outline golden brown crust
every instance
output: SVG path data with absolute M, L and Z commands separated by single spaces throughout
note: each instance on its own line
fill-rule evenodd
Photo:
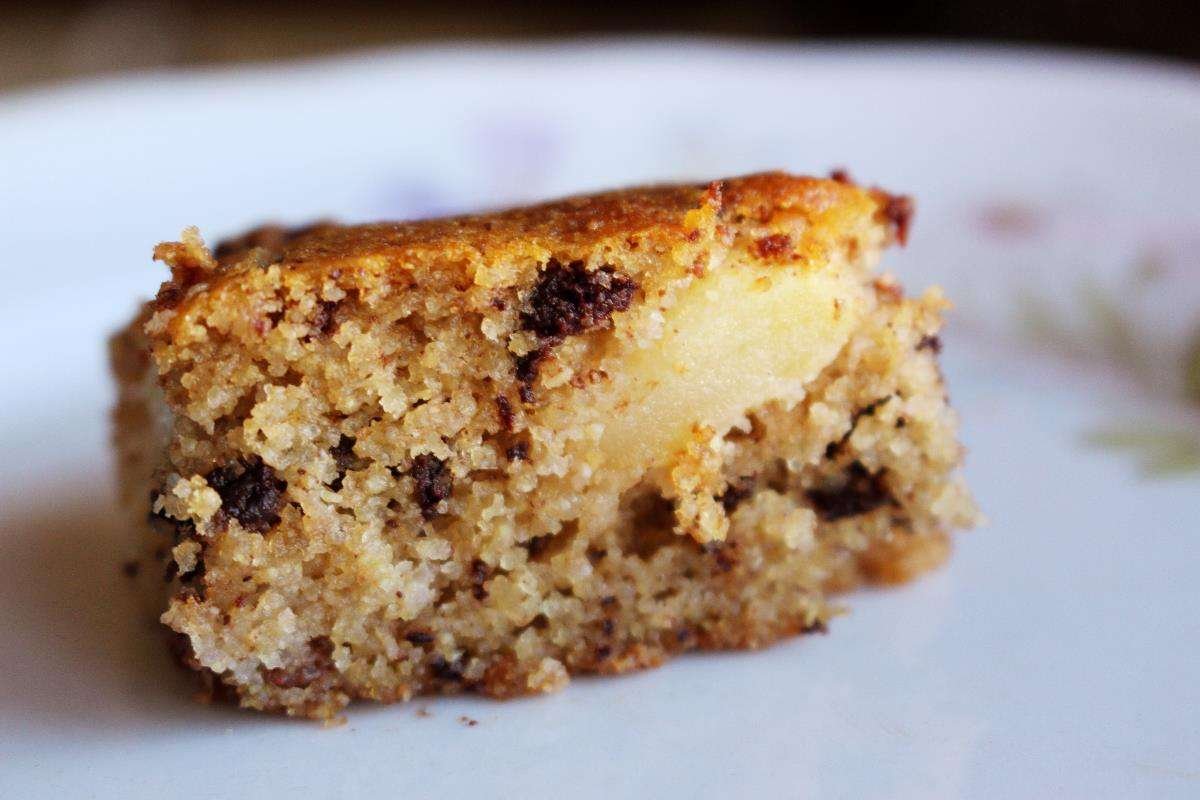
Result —
M 807 222 L 801 242 L 786 242 L 796 256 L 817 261 L 844 230 L 848 218 L 871 214 L 896 237 L 905 238 L 912 203 L 906 198 L 836 180 L 769 172 L 708 183 L 654 186 L 571 197 L 552 202 L 498 212 L 411 222 L 387 222 L 350 226 L 322 223 L 289 230 L 276 225 L 264 226 L 218 246 L 216 258 L 185 243 L 166 243 L 156 248 L 155 257 L 170 264 L 173 275 L 160 292 L 158 309 L 176 309 L 181 320 L 211 297 L 229 298 L 229 289 L 247 269 L 277 262 L 296 278 L 326 276 L 342 279 L 344 271 L 358 272 L 364 280 L 377 281 L 381 273 L 400 272 L 419 279 L 425 269 L 456 269 L 462 282 L 481 281 L 478 270 L 514 259 L 551 258 L 566 262 L 597 250 L 635 248 L 644 240 L 660 247 L 695 240 L 709 213 L 715 215 L 719 233 L 725 222 L 737 226 L 749 219 L 768 227 L 778 216 L 800 216 Z M 783 239 L 770 239 L 767 248 L 776 251 Z M 894 212 L 900 206 L 907 210 L 902 217 Z

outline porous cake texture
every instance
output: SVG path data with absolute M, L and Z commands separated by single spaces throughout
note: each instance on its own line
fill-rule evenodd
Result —
M 261 229 L 209 251 L 194 230 L 154 251 L 172 275 L 113 346 L 120 391 L 117 443 L 125 503 L 146 533 L 145 558 L 162 562 L 140 574 L 167 587 L 161 615 L 183 662 L 247 707 L 328 718 L 355 697 L 392 703 L 420 693 L 474 690 L 497 697 L 559 689 L 572 673 L 615 673 L 658 664 L 672 654 L 697 648 L 756 648 L 793 634 L 824 631 L 832 612 L 826 596 L 868 582 L 898 583 L 938 564 L 948 554 L 948 531 L 972 524 L 977 514 L 956 472 L 962 455 L 937 363 L 942 295 L 935 289 L 908 300 L 893 279 L 872 273 L 884 245 L 905 237 L 912 207 L 907 199 L 859 187 L 841 175 L 826 180 L 771 173 L 701 184 L 626 190 L 493 214 L 410 223 Z

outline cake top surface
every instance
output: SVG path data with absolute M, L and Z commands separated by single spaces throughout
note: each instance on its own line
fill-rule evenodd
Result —
M 179 241 L 160 244 L 154 258 L 169 264 L 173 276 L 161 286 L 155 309 L 183 317 L 210 298 L 231 302 L 243 277 L 278 264 L 293 284 L 317 285 L 325 278 L 362 284 L 402 275 L 410 282 L 431 271 L 458 273 L 458 287 L 506 284 L 520 263 L 601 259 L 646 248 L 665 250 L 718 237 L 730 242 L 736 234 L 752 229 L 756 257 L 799 260 L 835 241 L 866 219 L 885 230 L 887 238 L 904 242 L 912 209 L 909 198 L 857 185 L 839 171 L 827 179 L 768 172 L 710 182 L 642 187 L 572 197 L 508 210 L 410 222 L 384 222 L 356 225 L 320 223 L 293 229 L 267 225 L 208 250 L 192 228 Z M 777 223 L 788 219 L 791 232 L 798 217 L 804 222 L 799 242 L 771 231 Z

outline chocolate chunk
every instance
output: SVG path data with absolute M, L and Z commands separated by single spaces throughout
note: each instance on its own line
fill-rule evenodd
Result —
M 328 637 L 320 636 L 309 641 L 307 655 L 299 664 L 291 667 L 267 669 L 263 671 L 263 677 L 269 683 L 282 689 L 306 688 L 335 669 L 331 658 L 334 647 L 332 642 Z
M 280 479 L 273 468 L 256 456 L 214 469 L 206 477 L 208 484 L 218 493 L 222 500 L 220 512 L 238 521 L 245 529 L 261 533 L 268 531 L 279 523 L 287 482 Z
M 181 583 L 187 584 L 192 583 L 204 577 L 206 570 L 206 566 L 203 557 L 203 545 L 201 552 L 197 558 L 195 564 L 191 570 L 179 574 L 179 579 Z
M 176 545 L 185 539 L 194 538 L 196 533 L 194 521 L 190 520 L 178 520 L 169 516 L 162 510 L 157 511 L 153 510 L 154 500 L 161 492 L 157 491 L 151 493 L 151 510 L 148 517 L 152 529 L 165 535 L 170 535 Z
M 443 657 L 439 655 L 433 658 L 430 663 L 430 671 L 433 676 L 440 680 L 447 682 L 461 683 L 464 679 L 463 668 L 458 662 L 449 662 Z
M 511 403 L 508 398 L 502 395 L 497 395 L 495 401 L 499 418 L 503 431 L 512 431 L 514 426 L 514 414 Z
M 485 600 L 489 595 L 485 584 L 491 574 L 491 569 L 485 562 L 479 559 L 472 560 L 470 571 L 470 577 L 473 596 L 478 600 Z
M 320 301 L 309 324 L 320 335 L 327 336 L 336 331 L 338 324 L 336 313 L 340 303 L 336 301 Z
M 575 261 L 565 266 L 552 259 L 542 271 L 528 299 L 527 308 L 520 315 L 522 327 L 545 338 L 575 335 L 610 324 L 613 313 L 627 310 L 638 287 L 636 283 L 607 265 L 594 270 L 587 270 L 582 261 Z
M 887 198 L 883 211 L 883 215 L 894 227 L 897 241 L 902 245 L 906 245 L 912 218 L 915 212 L 915 205 L 911 197 L 904 195 L 892 195 Z
M 826 447 L 824 454 L 827 459 L 836 458 L 842 448 L 849 440 L 855 431 L 860 420 L 864 417 L 872 417 L 880 406 L 891 400 L 894 395 L 889 395 L 878 399 L 855 411 L 852 416 L 849 428 L 840 440 L 829 443 Z
M 731 513 L 745 500 L 753 494 L 755 487 L 755 479 L 751 476 L 741 476 L 733 483 L 729 484 L 724 492 L 718 498 L 727 514 Z
M 736 561 L 729 556 L 724 550 L 717 550 L 714 557 L 716 564 L 721 572 L 728 572 L 732 570 L 736 564 Z
M 800 632 L 803 634 L 819 634 L 824 635 L 828 633 L 828 625 L 823 621 L 818 619 L 802 628 Z
M 414 630 L 405 634 L 404 638 L 410 643 L 418 646 L 431 643 L 435 640 L 432 633 L 424 630 Z
M 339 473 L 329 485 L 333 491 L 341 491 L 346 472 L 359 467 L 360 463 L 354 452 L 354 447 L 356 443 L 356 438 L 342 434 L 337 444 L 329 451 L 334 460 Z
M 350 469 L 355 465 L 356 459 L 354 452 L 354 448 L 356 444 L 356 438 L 342 434 L 339 438 L 338 443 L 329 451 L 332 456 L 339 471 L 344 472 Z
M 738 559 L 735 551 L 737 546 L 735 542 L 711 542 L 703 546 L 703 550 L 713 556 L 716 565 L 718 570 L 723 573 L 728 573 L 737 565 Z
M 855 461 L 849 467 L 844 484 L 837 488 L 808 490 L 807 496 L 817 513 L 826 521 L 834 521 L 867 513 L 895 500 L 882 480 L 882 473 L 870 474 L 860 462 Z
M 939 336 L 935 335 L 926 335 L 921 338 L 916 347 L 917 351 L 929 349 L 936 355 L 940 354 L 942 350 L 942 343 Z
M 547 551 L 554 537 L 551 533 L 544 535 L 533 537 L 526 542 L 526 546 L 530 559 L 537 559 Z
M 186 289 L 182 286 L 172 281 L 162 283 L 157 293 L 154 301 L 156 310 L 170 309 L 176 307 L 181 301 L 186 293 Z
M 430 454 L 420 454 L 414 458 L 410 474 L 414 481 L 414 498 L 421 510 L 423 517 L 428 520 L 439 515 L 438 507 L 441 501 L 451 497 L 453 485 L 453 478 L 444 461 Z
M 517 379 L 520 399 L 526 403 L 534 402 L 533 385 L 537 378 L 541 362 L 550 356 L 551 349 L 561 341 L 557 338 L 553 338 L 542 343 L 534 350 L 523 356 L 517 358 L 515 374 Z
M 180 666 L 184 668 L 198 671 L 204 669 L 195 655 L 189 636 L 168 629 L 167 647 L 172 659 Z

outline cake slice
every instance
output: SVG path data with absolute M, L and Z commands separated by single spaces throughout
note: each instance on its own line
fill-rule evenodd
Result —
M 832 612 L 827 596 L 867 582 L 903 582 L 946 558 L 949 531 L 972 524 L 976 511 L 956 472 L 962 454 L 936 361 L 942 297 L 935 289 L 907 300 L 895 282 L 872 271 L 884 246 L 907 235 L 910 201 L 849 183 L 771 173 L 714 182 L 613 192 L 493 214 L 411 223 L 261 229 L 209 252 L 194 230 L 154 251 L 172 276 L 114 345 L 119 382 L 118 448 L 126 505 L 148 525 L 145 553 L 162 565 L 140 571 L 167 587 L 162 617 L 184 662 L 248 707 L 326 718 L 357 697 L 391 703 L 421 693 L 473 690 L 497 697 L 558 689 L 575 673 L 620 673 L 696 648 L 756 648 L 790 635 L 825 630 Z

